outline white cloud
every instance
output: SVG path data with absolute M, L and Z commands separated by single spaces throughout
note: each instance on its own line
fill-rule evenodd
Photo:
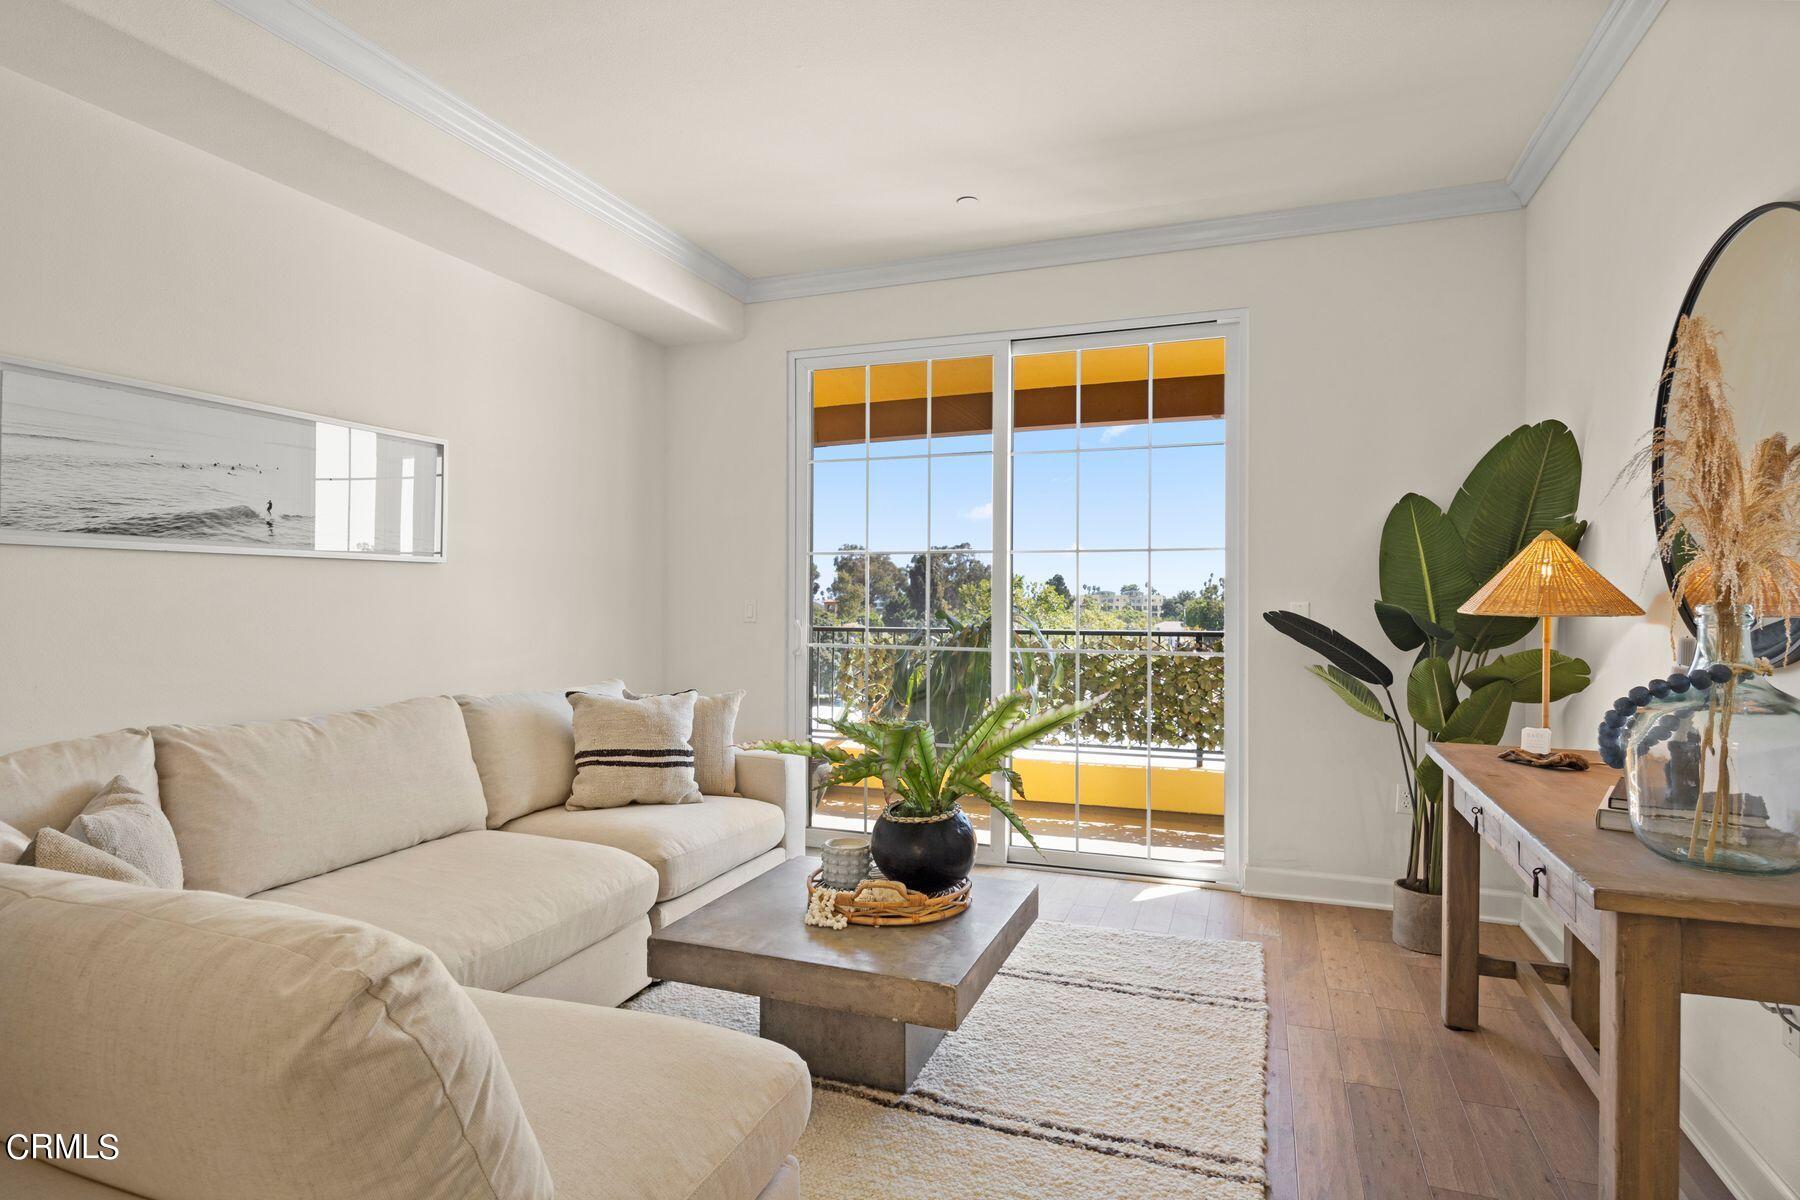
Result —
M 961 514 L 964 519 L 973 521 L 990 520 L 993 514 L 992 502 L 984 503 Z

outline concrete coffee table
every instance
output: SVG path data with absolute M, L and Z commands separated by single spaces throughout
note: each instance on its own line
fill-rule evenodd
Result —
M 1039 913 L 1037 887 L 1004 878 L 977 877 L 969 910 L 957 918 L 922 926 L 820 928 L 803 925 L 807 880 L 818 860 L 792 859 L 655 933 L 648 944 L 650 976 L 760 997 L 761 1035 L 790 1047 L 803 1057 L 815 1075 L 900 1092 L 911 1084 L 946 1032 L 956 1029 Z

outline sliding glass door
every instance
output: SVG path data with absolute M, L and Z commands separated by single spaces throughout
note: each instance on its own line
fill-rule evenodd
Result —
M 1160 874 L 1219 877 L 1228 863 L 1227 710 L 1229 592 L 1227 387 L 1235 326 L 1202 324 L 1043 339 L 972 340 L 796 358 L 796 634 L 792 686 L 795 731 L 830 741 L 830 716 L 929 721 L 944 742 L 954 738 L 991 695 L 1028 687 L 1044 705 L 1085 697 L 1095 705 L 1078 726 L 1016 759 L 1024 794 L 1012 798 L 1037 835 L 1041 856 L 984 810 L 972 811 L 991 861 L 1049 862 Z M 822 830 L 866 829 L 881 807 L 880 791 L 856 787 L 816 792 L 812 824 Z
M 1148 861 L 1220 864 L 1225 851 L 1224 688 L 1226 597 L 1226 341 L 1214 328 L 1188 328 L 1017 342 L 1013 347 L 1010 525 L 1012 681 L 1055 703 L 1081 697 L 1094 707 L 1064 736 L 1016 757 L 1026 796 L 1021 805 L 1045 853 L 1062 861 L 1131 868 Z M 1015 845 L 1012 857 L 1030 862 L 1035 852 Z
M 839 737 L 825 722 L 831 717 L 929 722 L 943 740 L 954 739 L 994 694 L 992 574 L 994 538 L 996 364 L 1007 365 L 1002 345 L 876 356 L 843 365 L 818 365 L 807 371 L 809 521 L 806 578 L 804 722 L 814 740 L 833 742 Z M 826 829 L 866 829 L 883 803 L 879 787 L 831 788 L 814 796 L 813 824 Z M 984 841 L 990 837 L 986 806 L 967 805 Z

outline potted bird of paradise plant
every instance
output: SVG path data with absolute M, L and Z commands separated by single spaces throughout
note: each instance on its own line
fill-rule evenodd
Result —
M 1088 700 L 1033 712 L 1033 694 L 1020 690 L 994 700 L 948 745 L 941 744 L 933 727 L 927 723 L 834 719 L 823 723 L 850 743 L 829 745 L 776 740 L 757 743 L 755 748 L 805 756 L 828 764 L 819 782 L 823 788 L 879 780 L 888 800 L 871 834 L 871 855 L 884 875 L 916 891 L 933 895 L 957 884 L 971 873 L 976 849 L 976 833 L 958 802 L 969 796 L 992 806 L 1036 850 L 1036 840 L 996 781 L 1004 781 L 1021 800 L 1025 798 L 1024 783 L 1008 758 L 1074 722 L 1096 701 Z
M 1393 882 L 1393 939 L 1407 949 L 1437 953 L 1444 827 L 1442 771 L 1426 752 L 1429 741 L 1496 745 L 1505 734 L 1513 704 L 1539 702 L 1542 659 L 1539 649 L 1498 653 L 1533 630 L 1533 619 L 1461 614 L 1458 607 L 1534 538 L 1548 530 L 1574 550 L 1587 527 L 1574 513 L 1580 490 L 1581 456 L 1572 432 L 1560 421 L 1548 420 L 1515 429 L 1491 448 L 1472 469 L 1446 509 L 1419 493 L 1407 493 L 1391 509 L 1380 533 L 1378 559 L 1379 596 L 1372 615 L 1396 650 L 1413 654 L 1412 664 L 1397 675 L 1380 657 L 1342 633 L 1299 613 L 1279 610 L 1262 614 L 1271 627 L 1327 660 L 1307 668 L 1354 711 L 1389 728 L 1397 747 L 1401 782 L 1412 819 L 1405 873 Z M 1587 662 L 1552 652 L 1550 675 L 1552 701 L 1580 691 L 1590 682 Z

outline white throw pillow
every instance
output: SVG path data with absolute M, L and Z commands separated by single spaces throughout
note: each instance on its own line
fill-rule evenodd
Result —
M 109 782 L 65 831 L 67 835 L 137 869 L 156 887 L 179 889 L 184 885 L 179 849 L 172 827 L 160 809 L 122 775 Z
M 706 796 L 736 795 L 736 749 L 734 743 L 735 724 L 745 692 L 739 691 L 707 696 L 688 689 L 696 695 L 692 731 L 690 740 L 694 753 L 696 786 Z M 627 689 L 623 694 L 627 699 L 638 700 L 646 698 Z
M 575 779 L 567 807 L 574 809 L 612 808 L 631 804 L 681 803 L 699 800 L 691 738 L 696 697 L 693 692 L 633 700 L 573 691 L 567 695 L 572 708 L 575 749 Z
M 35 843 L 35 865 L 43 869 L 149 887 L 158 886 L 149 877 L 133 865 L 50 827 L 40 831 Z

